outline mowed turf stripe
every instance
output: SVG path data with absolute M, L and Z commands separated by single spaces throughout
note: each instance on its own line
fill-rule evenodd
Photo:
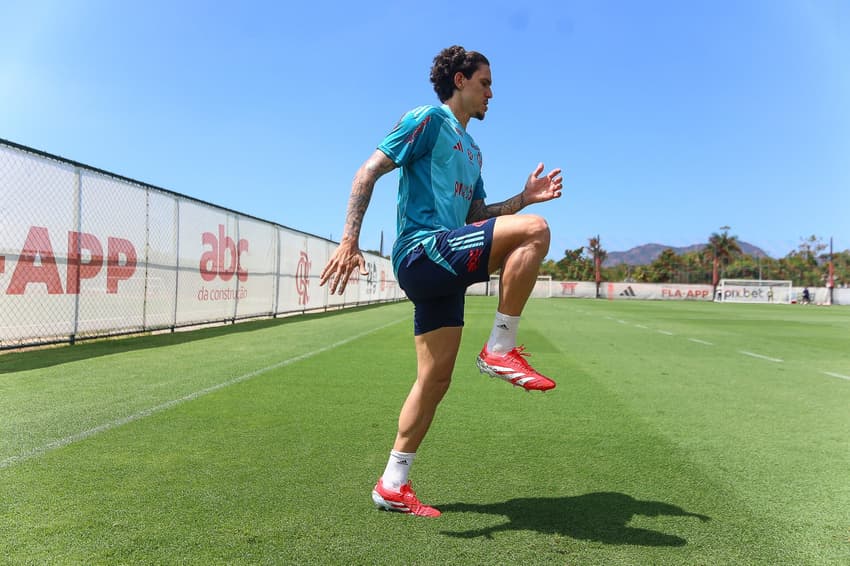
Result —
M 84 440 L 101 433 L 153 415 L 233 385 L 246 381 L 263 374 L 304 360 L 334 349 L 404 321 L 405 317 L 366 331 L 318 349 L 283 360 L 279 362 L 238 376 L 217 384 L 204 388 L 183 396 L 137 412 L 62 438 L 51 441 L 33 449 L 0 461 L 0 470 L 37 457 L 56 449 Z
M 698 479 L 700 469 L 708 480 L 691 496 L 718 503 L 696 505 L 693 499 L 685 506 L 718 520 L 710 525 L 724 528 L 705 530 L 703 544 L 710 540 L 743 553 L 748 546 L 757 558 L 737 562 L 832 564 L 842 551 L 840 540 L 846 540 L 846 491 L 840 479 L 842 463 L 847 461 L 843 435 L 830 432 L 846 430 L 846 401 L 831 388 L 812 387 L 807 377 L 814 352 L 800 346 L 794 320 L 785 328 L 763 324 L 764 333 L 750 340 L 755 351 L 772 351 L 773 342 L 785 338 L 785 350 L 794 363 L 744 363 L 725 355 L 723 369 L 716 364 L 718 348 L 688 348 L 656 334 L 627 333 L 598 314 L 579 319 L 571 316 L 570 302 L 561 307 L 553 303 L 543 310 L 531 305 L 529 318 L 548 336 L 581 371 L 582 379 L 598 384 L 611 393 L 618 412 L 631 417 L 624 422 L 605 421 L 607 425 L 639 440 L 640 427 L 649 439 L 658 434 L 657 445 L 641 440 L 641 448 L 657 450 L 668 440 L 676 449 L 669 465 L 689 470 Z M 721 351 L 734 352 L 729 337 L 740 332 L 730 325 L 738 313 L 723 311 L 702 318 L 698 306 L 682 305 L 682 314 L 672 313 L 665 304 L 599 304 L 599 308 L 617 316 L 639 316 L 650 327 L 666 325 L 683 335 L 701 335 L 718 341 Z M 648 456 L 642 455 L 632 474 L 642 473 Z M 728 524 L 742 531 L 740 540 L 728 536 Z M 814 342 L 829 328 L 812 326 Z M 763 384 L 774 377 L 782 378 L 775 388 L 766 389 Z M 663 475 L 649 480 L 649 488 L 668 481 Z M 697 560 L 693 563 L 736 563 L 732 560 Z M 593 431 L 580 431 L 573 427 L 571 436 L 577 439 Z M 562 393 L 571 386 L 564 380 L 558 382 Z M 676 314 L 684 324 L 669 326 Z M 700 537 L 684 537 L 698 547 Z M 835 352 L 828 360 L 841 363 Z M 818 454 L 836 454 L 826 459 Z
M 581 301 L 533 300 L 518 334 L 533 355 L 532 364 L 559 382 L 555 392 L 534 395 L 478 374 L 473 361 L 490 330 L 496 299 L 469 297 L 465 334 L 453 383 L 412 471 L 419 495 L 445 512 L 437 521 L 419 521 L 374 510 L 369 493 L 394 438 L 398 408 L 417 372 L 409 329 L 396 326 L 312 358 L 0 473 L 0 523 L 8 526 L 6 559 L 11 563 L 183 563 L 187 564 L 326 563 L 384 563 L 389 539 L 397 556 L 413 556 L 422 564 L 553 563 L 600 564 L 846 564 L 848 495 L 842 473 L 850 464 L 846 451 L 848 381 L 822 380 L 817 388 L 805 379 L 813 368 L 847 373 L 844 356 L 806 357 L 811 348 L 778 348 L 757 334 L 751 342 L 731 344 L 729 322 L 691 327 L 674 319 L 703 318 L 693 309 L 671 312 L 662 305 L 624 305 L 617 317 L 675 331 L 676 339 L 573 313 Z M 330 316 L 324 321 L 245 336 L 231 353 L 246 363 L 171 394 L 48 436 L 33 446 L 145 408 L 352 335 L 400 316 L 403 305 L 359 314 Z M 223 348 L 216 342 L 134 353 L 136 364 L 159 355 L 195 368 L 202 353 Z M 738 348 L 759 352 L 782 352 L 787 363 L 747 362 L 735 353 Z M 299 348 L 275 352 L 275 341 L 300 337 Z M 717 341 L 715 349 L 689 343 L 688 335 Z M 85 378 L 87 363 L 63 368 Z M 799 343 L 797 327 L 787 330 L 789 347 Z M 191 357 L 181 350 L 204 350 Z
M 560 340 L 558 328 L 563 327 L 564 312 L 551 307 L 544 312 L 533 306 L 521 334 L 532 328 L 542 335 L 548 336 L 560 355 L 552 354 L 538 365 L 559 383 L 554 393 L 564 400 L 542 407 L 537 419 L 550 419 L 561 426 L 542 427 L 533 434 L 546 447 L 542 454 L 528 456 L 529 460 L 548 459 L 545 475 L 556 479 L 547 479 L 551 491 L 562 485 L 570 486 L 573 494 L 608 493 L 657 502 L 659 509 L 679 509 L 683 512 L 705 515 L 707 520 L 665 518 L 668 530 L 661 529 L 655 519 L 637 514 L 630 519 L 632 526 L 667 534 L 696 556 L 719 543 L 720 548 L 711 549 L 718 563 L 745 563 L 751 548 L 769 563 L 782 561 L 777 539 L 761 534 L 781 532 L 781 524 L 768 517 L 731 486 L 725 477 L 706 465 L 701 453 L 682 438 L 681 430 L 672 435 L 669 419 L 671 404 L 653 394 L 636 395 L 629 383 L 641 383 L 640 390 L 665 390 L 666 377 L 651 375 L 658 366 L 647 361 L 660 359 L 657 353 L 669 351 L 669 339 L 659 335 L 650 340 L 631 341 L 611 338 L 611 327 L 599 317 L 598 323 L 580 324 L 581 331 Z M 668 563 L 660 555 L 645 558 L 645 563 Z M 741 528 L 749 524 L 760 525 L 758 535 Z M 503 425 L 508 429 L 521 430 L 522 422 Z M 535 446 L 529 443 L 522 449 L 533 454 Z M 533 339 L 528 346 L 535 352 L 540 348 Z M 559 517 L 555 515 L 549 519 L 558 525 Z M 650 408 L 654 396 L 658 409 Z M 602 349 L 592 349 L 592 344 L 603 345 Z M 646 355 L 647 346 L 654 351 Z M 564 442 L 565 430 L 569 440 Z

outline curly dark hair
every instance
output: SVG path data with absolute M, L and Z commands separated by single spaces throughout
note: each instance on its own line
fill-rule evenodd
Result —
M 457 72 L 461 72 L 468 79 L 482 65 L 489 65 L 489 61 L 483 54 L 473 51 L 467 51 L 461 46 L 455 45 L 444 49 L 434 58 L 430 76 L 435 91 L 440 101 L 444 102 L 450 98 L 455 90 L 454 77 Z

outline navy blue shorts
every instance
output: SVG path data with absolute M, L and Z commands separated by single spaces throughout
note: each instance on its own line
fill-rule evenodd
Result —
M 467 287 L 474 283 L 488 281 L 489 277 L 488 266 L 492 243 L 495 218 L 481 222 L 467 225 L 457 229 L 437 234 L 436 248 L 439 253 L 452 268 L 455 274 L 432 260 L 421 245 L 414 249 L 402 261 L 398 271 L 398 282 L 414 305 L 414 334 L 419 335 L 444 327 L 464 326 L 464 301 Z

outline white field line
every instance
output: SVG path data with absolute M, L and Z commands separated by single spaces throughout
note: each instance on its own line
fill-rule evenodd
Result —
M 315 356 L 359 339 L 372 333 L 379 331 L 396 324 L 407 319 L 399 319 L 332 344 L 279 362 L 271 365 L 242 375 L 147 409 L 105 423 L 75 434 L 51 441 L 38 447 L 0 461 L 0 470 L 43 455 L 48 452 L 89 438 L 95 435 L 156 414 L 186 402 L 192 401 L 213 392 L 251 379 L 267 372 L 284 367 Z
M 747 351 L 741 351 L 738 353 L 751 357 L 777 363 L 783 363 L 784 360 Z M 850 376 L 832 372 L 822 371 L 821 373 L 828 376 L 850 381 Z M 714 343 L 696 338 L 688 338 L 689 341 L 708 346 L 714 346 Z M 607 316 L 604 318 L 623 324 L 627 324 L 627 321 Z M 671 332 L 663 330 L 657 330 L 655 331 L 661 334 L 670 336 L 674 336 L 675 334 Z M 642 324 L 634 324 L 635 327 L 647 330 L 651 329 L 647 326 Z M 0 463 L 0 468 L 3 468 L 2 463 Z
M 739 351 L 741 354 L 756 358 L 778 363 L 782 363 L 784 361 L 781 359 L 775 358 L 755 353 L 746 351 Z
M 842 379 L 849 380 L 850 380 L 850 376 L 840 374 L 832 372 L 824 371 L 822 373 L 829 376 Z

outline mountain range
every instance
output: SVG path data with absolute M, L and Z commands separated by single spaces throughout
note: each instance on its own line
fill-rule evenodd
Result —
M 635 247 L 625 251 L 609 252 L 602 266 L 609 267 L 624 263 L 630 265 L 647 265 L 651 263 L 666 249 L 671 249 L 678 255 L 694 252 L 706 247 L 706 244 L 698 244 L 682 247 L 669 246 L 661 244 L 650 243 Z M 768 257 L 768 254 L 758 247 L 746 242 L 738 241 L 738 244 L 744 254 L 756 257 Z

